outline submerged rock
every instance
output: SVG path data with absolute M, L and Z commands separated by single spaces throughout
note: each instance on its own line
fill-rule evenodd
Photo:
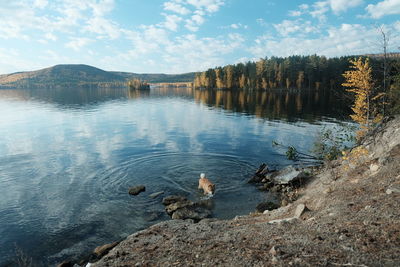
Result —
M 129 191 L 128 191 L 130 195 L 138 195 L 140 193 L 145 191 L 145 186 L 143 185 L 137 185 L 139 186 L 134 186 L 129 188 Z
M 153 199 L 165 193 L 163 192 L 165 191 L 159 191 L 161 192 L 156 192 L 149 195 L 151 199 L 152 197 Z
M 164 213 L 161 211 L 149 211 L 144 214 L 144 217 L 145 221 L 150 222 L 152 222 L 158 220 L 162 217 Z

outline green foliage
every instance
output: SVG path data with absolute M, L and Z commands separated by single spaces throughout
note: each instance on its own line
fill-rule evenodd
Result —
M 300 152 L 293 146 L 287 146 L 279 143 L 274 140 L 272 142 L 272 146 L 276 146 L 281 147 L 286 149 L 286 152 L 285 152 L 287 159 L 292 160 L 319 160 L 316 157 L 302 152 Z
M 310 56 L 292 56 L 284 58 L 279 57 L 263 58 L 255 62 L 239 63 L 235 65 L 228 65 L 223 67 L 219 67 L 195 74 L 193 83 L 195 88 L 218 89 L 256 89 L 260 90 L 271 89 L 325 89 L 334 90 L 338 92 L 343 92 L 341 84 L 345 81 L 342 75 L 350 66 L 349 60 L 353 57 L 327 58 L 323 56 L 312 55 Z M 383 57 L 371 57 L 372 76 L 378 85 L 383 79 L 381 68 Z M 394 71 L 392 66 L 394 62 L 399 62 L 399 57 L 389 57 L 390 63 L 390 72 Z
M 390 113 L 393 114 L 400 114 L 400 62 L 396 62 L 398 63 L 393 65 L 393 71 L 391 74 L 392 78 L 391 83 L 388 94 L 388 98 Z
M 295 147 L 291 146 L 289 146 L 287 151 L 286 152 L 286 157 L 290 160 L 294 160 L 298 159 L 299 154 L 298 153 Z
M 340 58 L 328 59 L 323 56 L 311 55 L 313 56 L 292 56 L 285 58 L 275 57 L 267 58 L 263 58 L 255 62 L 240 63 L 235 65 L 228 65 L 224 67 L 219 67 L 196 74 L 194 81 L 195 88 L 205 88 L 228 89 L 238 88 L 243 89 L 254 89 L 295 88 L 299 89 L 308 88 L 319 88 L 324 85 L 326 88 L 335 87 L 339 88 L 342 81 L 341 73 L 349 66 L 348 58 Z
M 342 151 L 346 150 L 354 144 L 355 140 L 355 127 L 348 125 L 343 124 L 330 128 L 323 128 L 318 135 L 314 144 L 312 151 L 319 159 L 324 160 L 334 160 L 338 158 L 342 153 Z

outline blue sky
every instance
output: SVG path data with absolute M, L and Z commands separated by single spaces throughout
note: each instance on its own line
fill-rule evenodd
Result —
M 201 71 L 211 67 L 257 59 L 261 57 L 317 54 L 329 57 L 365 53 L 377 53 L 381 51 L 381 40 L 379 28 L 383 28 L 389 37 L 389 50 L 398 52 L 400 48 L 400 0 L 206 0 L 12 0 L 0 0 L 0 73 L 34 70 L 58 64 L 89 64 L 103 69 L 143 73 L 180 73 L 192 71 Z

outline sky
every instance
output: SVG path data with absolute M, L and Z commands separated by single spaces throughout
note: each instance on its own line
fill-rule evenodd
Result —
M 329 57 L 382 52 L 382 30 L 386 33 L 389 40 L 389 51 L 400 52 L 400 0 L 202 0 L 0 0 L 0 74 L 35 70 L 59 64 L 88 64 L 105 70 L 122 71 L 141 73 L 182 73 L 196 71 L 203 71 L 209 68 L 275 56 L 306 55 L 317 54 Z

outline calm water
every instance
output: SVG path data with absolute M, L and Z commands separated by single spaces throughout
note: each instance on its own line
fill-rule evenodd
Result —
M 335 99 L 323 92 L 296 93 L 197 91 L 190 89 L 171 89 L 155 88 L 148 92 L 117 89 L 13 90 L 0 90 L 0 265 L 12 262 L 17 250 L 21 250 L 37 263 L 49 265 L 91 250 L 96 246 L 123 238 L 131 233 L 168 218 L 164 213 L 161 198 L 169 194 L 184 194 L 194 201 L 202 197 L 197 188 L 197 180 L 200 172 L 204 172 L 218 185 L 214 201 L 213 217 L 230 218 L 253 211 L 256 204 L 270 196 L 245 183 L 260 163 L 265 162 L 278 167 L 290 164 L 284 157 L 283 152 L 271 146 L 272 140 L 293 145 L 306 152 L 311 146 L 316 132 L 325 125 L 335 125 L 335 114 L 342 113 L 340 107 L 333 105 Z M 146 184 L 147 191 L 135 197 L 128 195 L 128 187 L 137 184 Z M 164 195 L 152 200 L 149 194 L 164 190 Z

